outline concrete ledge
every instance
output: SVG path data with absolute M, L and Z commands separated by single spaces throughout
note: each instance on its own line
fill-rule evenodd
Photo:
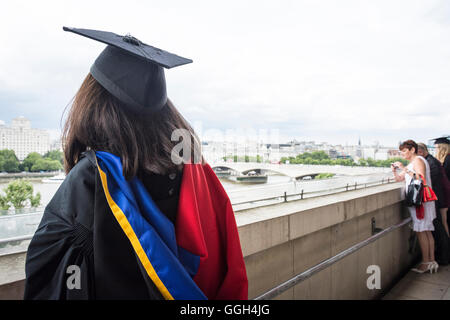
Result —
M 306 199 L 240 211 L 236 216 L 240 239 L 244 257 L 297 238 L 342 222 L 347 221 L 370 212 L 401 202 L 404 197 L 402 191 L 401 184 L 391 184 L 360 190 L 350 191 L 316 198 Z
M 0 300 L 22 300 L 23 298 L 25 281 L 25 264 L 26 252 L 14 252 L 16 253 L 7 254 L 0 256 Z
M 402 184 L 389 184 L 370 188 L 345 192 L 321 197 L 295 201 L 240 211 L 236 216 L 240 240 L 246 265 L 249 282 L 249 298 L 253 298 L 299 273 L 365 239 L 371 236 L 371 220 L 375 217 L 377 227 L 384 228 L 400 222 L 405 215 L 402 205 L 403 193 Z M 280 295 L 277 299 L 371 299 L 379 297 L 410 264 L 415 257 L 407 252 L 411 231 L 407 226 L 393 232 L 363 248 Z M 24 267 L 26 252 L 0 256 L 0 299 L 22 299 L 24 286 Z M 382 272 L 380 290 L 369 290 L 366 285 L 367 275 L 366 270 L 368 265 L 378 265 Z
M 378 228 L 385 228 L 400 222 L 409 215 L 402 206 L 403 192 L 402 184 L 390 184 L 362 190 L 358 190 L 311 199 L 302 200 L 264 207 L 241 211 L 236 216 L 249 282 L 249 298 L 253 298 L 323 261 L 372 236 L 372 218 Z M 392 286 L 395 280 L 408 269 L 417 254 L 409 254 L 409 242 L 412 232 L 408 226 L 404 226 L 350 255 L 280 295 L 277 299 L 377 299 Z M 367 286 L 367 267 L 377 265 L 381 272 L 380 289 L 371 290 Z
M 16 252 L 11 254 L 7 254 L 0 256 L 0 286 L 10 283 L 25 279 L 25 266 L 26 252 Z

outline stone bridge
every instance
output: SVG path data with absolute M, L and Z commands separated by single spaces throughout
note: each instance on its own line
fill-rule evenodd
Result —
M 332 165 L 314 165 L 292 164 L 279 164 L 247 162 L 222 162 L 218 163 L 211 163 L 210 165 L 213 170 L 230 170 L 236 174 L 241 175 L 246 175 L 249 171 L 254 171 L 261 174 L 279 174 L 287 176 L 293 179 L 300 179 L 309 176 L 314 177 L 320 173 L 331 173 L 341 175 L 360 175 L 378 173 L 390 172 L 390 168 L 348 166 Z

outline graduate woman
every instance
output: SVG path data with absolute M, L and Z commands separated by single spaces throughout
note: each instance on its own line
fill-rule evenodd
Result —
M 29 246 L 26 263 L 25 299 L 247 299 L 247 277 L 234 215 L 229 199 L 217 177 L 201 155 L 201 145 L 193 130 L 167 97 L 164 69 L 186 64 L 192 61 L 147 45 L 129 35 L 121 36 L 108 32 L 64 27 L 64 30 L 108 44 L 96 60 L 75 96 L 65 125 L 63 137 L 66 178 L 46 208 L 40 224 Z

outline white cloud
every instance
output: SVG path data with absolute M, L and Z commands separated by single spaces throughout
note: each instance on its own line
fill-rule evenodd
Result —
M 283 136 L 294 136 L 323 141 L 356 143 L 359 135 L 363 140 L 395 145 L 399 140 L 414 136 L 423 141 L 449 131 L 450 75 L 450 25 L 448 15 L 450 8 L 447 1 L 329 1 L 228 1 L 223 3 L 208 1 L 65 1 L 2 1 L 0 13 L 3 46 L 0 52 L 0 84 L 10 99 L 21 92 L 36 99 L 17 104 L 18 113 L 27 115 L 38 126 L 58 128 L 62 111 L 77 89 L 103 45 L 62 31 L 62 25 L 108 30 L 123 34 L 129 32 L 146 42 L 194 60 L 193 64 L 166 71 L 169 96 L 187 119 L 218 129 L 252 126 L 257 130 L 261 128 L 278 128 Z M 0 110 L 12 110 L 4 104 L 12 103 L 0 96 Z M 14 118 L 16 114 L 1 115 L 2 119 Z

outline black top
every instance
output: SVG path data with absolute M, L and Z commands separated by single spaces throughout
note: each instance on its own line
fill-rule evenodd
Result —
M 178 206 L 178 202 L 182 176 L 182 172 L 172 170 L 169 174 L 163 175 L 158 174 L 144 175 L 141 180 L 160 210 L 175 224 L 176 217 Z
M 444 160 L 443 166 L 448 179 L 450 182 L 450 154 L 448 154 Z
M 69 173 L 46 208 L 38 228 L 30 243 L 27 254 L 25 269 L 26 275 L 24 299 L 162 299 L 163 297 L 146 274 L 128 239 L 116 220 L 107 203 L 96 163 L 94 151 L 84 152 L 83 157 Z M 176 215 L 181 176 L 178 172 L 176 176 L 148 176 L 145 183 L 157 206 L 174 222 Z M 71 274 L 66 272 L 71 264 L 80 267 L 81 289 L 69 289 L 66 282 Z
M 437 208 L 442 208 L 447 207 L 447 202 L 443 200 L 445 199 L 446 195 L 442 180 L 443 176 L 442 165 L 439 160 L 438 160 L 430 154 L 425 157 L 430 167 L 430 174 L 432 182 L 432 188 L 436 195 L 438 199 L 436 202 Z

